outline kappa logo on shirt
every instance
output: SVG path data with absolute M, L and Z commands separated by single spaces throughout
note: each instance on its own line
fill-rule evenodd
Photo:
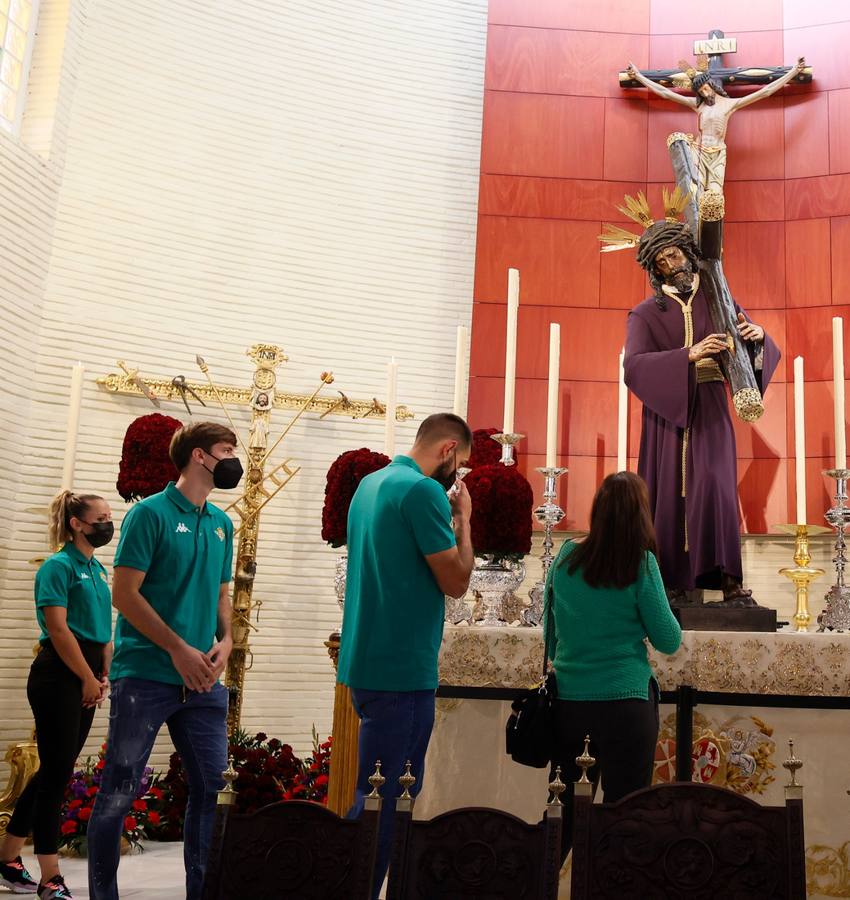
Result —
M 99 573 L 102 580 L 106 583 L 108 583 L 108 578 L 105 572 L 102 571 Z
M 222 543 L 225 539 L 225 534 L 224 530 L 220 527 L 216 528 L 215 533 L 219 539 Z
M 89 575 L 85 573 L 81 573 L 80 577 L 83 579 L 87 580 L 91 577 Z
M 191 529 L 189 529 L 181 520 L 178 524 L 175 530 L 176 533 L 191 533 Z

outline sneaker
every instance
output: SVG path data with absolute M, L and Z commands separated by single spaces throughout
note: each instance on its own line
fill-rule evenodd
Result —
M 6 887 L 13 893 L 35 893 L 37 889 L 37 884 L 26 869 L 19 855 L 17 858 L 5 863 L 0 863 L 0 885 Z
M 51 878 L 46 882 L 39 885 L 37 891 L 40 900 L 73 900 L 72 894 L 66 885 L 62 876 L 58 875 Z

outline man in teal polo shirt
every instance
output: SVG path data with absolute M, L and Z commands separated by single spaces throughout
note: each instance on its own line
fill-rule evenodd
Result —
M 206 500 L 213 487 L 235 488 L 242 476 L 242 465 L 235 456 L 237 438 L 231 430 L 215 423 L 203 422 L 180 428 L 171 440 L 170 456 L 181 475 L 162 492 L 137 503 L 125 517 L 114 562 L 113 603 L 120 613 L 116 624 L 109 731 L 104 771 L 88 829 L 89 885 L 91 900 L 118 900 L 117 879 L 121 834 L 159 729 L 166 723 L 187 775 L 189 795 L 184 827 L 184 854 L 188 900 L 200 900 L 214 816 L 216 793 L 223 783 L 221 775 L 227 764 L 227 691 L 217 680 L 225 668 L 232 646 L 229 589 L 232 567 L 233 526 L 226 514 Z
M 467 589 L 474 561 L 470 537 L 471 500 L 464 483 L 457 480 L 457 470 L 471 453 L 472 436 L 466 421 L 452 414 L 435 414 L 423 421 L 410 454 L 397 456 L 389 466 L 364 478 L 351 501 L 348 522 L 348 569 L 338 673 L 338 680 L 351 688 L 354 706 L 360 719 L 359 766 L 355 802 L 348 817 L 359 817 L 377 759 L 387 780 L 384 799 L 392 798 L 406 761 L 411 760 L 417 794 L 422 785 L 425 755 L 433 726 L 438 672 L 438 657 L 443 631 L 445 595 L 460 597 Z M 386 801 L 381 812 L 373 896 L 377 897 L 387 870 L 392 839 L 393 805 Z

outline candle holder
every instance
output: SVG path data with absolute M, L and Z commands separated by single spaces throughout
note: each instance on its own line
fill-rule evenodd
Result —
M 850 476 L 850 471 L 846 468 L 837 468 L 823 472 L 836 481 L 835 505 L 825 514 L 826 521 L 836 530 L 833 561 L 836 572 L 836 582 L 826 594 L 826 607 L 818 619 L 819 631 L 831 630 L 842 631 L 850 629 L 850 589 L 844 584 L 844 572 L 846 565 L 846 548 L 845 531 L 850 521 L 850 510 L 847 506 L 847 481 Z
M 781 568 L 778 573 L 789 578 L 795 586 L 797 607 L 793 620 L 796 632 L 807 633 L 811 618 L 808 607 L 808 599 L 809 585 L 825 573 L 822 569 L 810 567 L 809 536 L 828 533 L 830 529 L 823 526 L 800 524 L 788 524 L 776 526 L 781 532 L 795 536 L 794 567 Z
M 501 465 L 510 466 L 515 465 L 514 452 L 514 445 L 519 443 L 524 437 L 524 435 L 515 433 L 501 433 L 492 435 L 491 438 L 502 446 L 502 456 L 500 460 Z
M 563 519 L 565 512 L 557 503 L 557 479 L 567 472 L 568 468 L 556 467 L 540 467 L 536 469 L 544 476 L 543 503 L 535 509 L 534 516 L 544 529 L 543 549 L 541 558 L 542 566 L 542 579 L 536 583 L 529 593 L 532 604 L 523 613 L 523 624 L 530 626 L 536 626 L 541 624 L 543 616 L 543 602 L 546 578 L 554 558 L 553 550 L 554 544 L 552 533 L 555 526 Z

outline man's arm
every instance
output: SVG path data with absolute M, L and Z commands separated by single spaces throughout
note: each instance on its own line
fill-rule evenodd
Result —
M 218 609 L 217 617 L 218 621 L 217 634 L 218 638 L 208 654 L 209 659 L 213 666 L 214 672 L 217 679 L 224 672 L 233 646 L 232 633 L 232 608 L 230 600 L 229 583 L 224 582 L 220 586 Z
M 628 70 L 629 77 L 639 82 L 653 93 L 662 98 L 693 109 L 697 109 L 697 102 L 696 98 L 682 95 L 646 78 L 637 68 L 633 63 L 629 63 Z
M 188 688 L 198 691 L 209 691 L 216 680 L 214 668 L 207 655 L 190 646 L 166 624 L 140 592 L 145 572 L 123 566 L 117 566 L 114 571 L 113 592 L 113 605 L 138 631 L 170 655 L 173 664 Z
M 749 106 L 776 93 L 800 74 L 805 67 L 805 60 L 802 56 L 798 61 L 785 75 L 773 82 L 765 86 L 757 91 L 735 100 L 733 104 L 733 111 Z
M 444 551 L 429 555 L 425 557 L 438 584 L 443 593 L 454 598 L 462 597 L 468 589 L 470 576 L 474 565 L 474 555 L 471 542 L 470 516 L 471 512 L 471 499 L 465 484 L 461 481 L 450 500 L 452 508 L 456 546 Z

